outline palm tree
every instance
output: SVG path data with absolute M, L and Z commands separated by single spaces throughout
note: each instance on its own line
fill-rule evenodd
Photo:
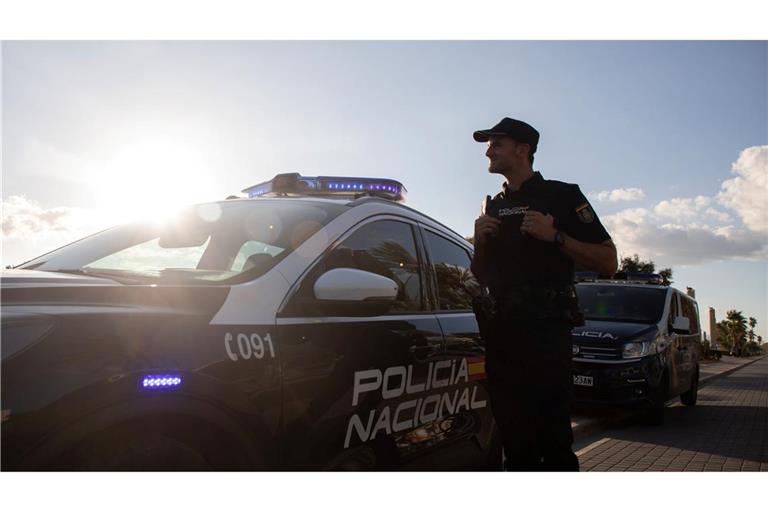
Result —
M 753 317 L 749 317 L 748 322 L 748 324 L 750 328 L 747 334 L 748 339 L 750 343 L 754 342 L 755 340 L 755 334 L 754 330 L 757 324 L 757 320 Z
M 740 356 L 742 352 L 746 339 L 747 325 L 747 320 L 744 316 L 742 311 L 732 310 L 728 310 L 726 313 L 726 319 L 721 323 L 725 324 L 726 334 L 731 343 L 732 351 L 735 355 Z

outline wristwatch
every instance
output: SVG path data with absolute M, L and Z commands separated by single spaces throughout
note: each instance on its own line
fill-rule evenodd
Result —
M 557 247 L 562 247 L 565 243 L 565 235 L 566 234 L 561 231 L 556 231 L 553 242 Z

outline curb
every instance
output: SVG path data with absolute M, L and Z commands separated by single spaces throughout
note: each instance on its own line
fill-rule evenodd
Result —
M 602 418 L 592 421 L 588 421 L 573 427 L 573 433 L 574 441 L 581 440 L 609 427 L 629 418 L 636 415 L 638 411 L 624 411 L 608 418 Z M 699 385 L 699 389 L 709 384 L 715 379 L 726 376 L 766 357 L 765 355 L 760 357 L 746 362 L 735 367 L 717 374 L 711 375 L 700 380 Z M 672 398 L 667 404 L 673 400 Z
M 741 369 L 765 358 L 765 355 L 752 360 L 751 360 L 740 365 L 720 373 L 708 376 L 704 378 L 699 380 L 699 388 L 704 387 L 703 384 L 707 384 L 711 381 L 716 379 L 722 377 L 729 375 L 736 371 Z

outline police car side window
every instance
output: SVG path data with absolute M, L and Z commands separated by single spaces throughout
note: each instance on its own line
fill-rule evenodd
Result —
M 479 284 L 470 270 L 471 259 L 468 252 L 457 244 L 429 231 L 425 231 L 427 241 L 437 282 L 439 306 L 439 310 L 472 310 L 472 298 L 480 293 Z
M 335 247 L 315 271 L 311 283 L 323 272 L 336 268 L 353 268 L 378 274 L 393 280 L 398 284 L 398 295 L 390 311 L 405 312 L 422 310 L 422 302 L 421 279 L 419 271 L 419 263 L 412 225 L 402 222 L 387 220 L 382 220 L 369 223 L 361 227 Z

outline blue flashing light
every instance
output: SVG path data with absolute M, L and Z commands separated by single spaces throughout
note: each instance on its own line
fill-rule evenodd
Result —
M 182 379 L 180 375 L 145 375 L 141 381 L 142 389 L 163 389 L 176 388 L 180 386 L 182 382 Z
M 376 196 L 400 202 L 404 201 L 407 192 L 404 186 L 396 180 L 377 178 L 351 177 L 329 177 L 325 176 L 309 177 L 302 176 L 297 173 L 276 175 L 272 180 L 258 184 L 243 190 L 250 198 L 266 196 L 284 197 L 289 196 L 348 196 L 358 197 L 362 194 Z

